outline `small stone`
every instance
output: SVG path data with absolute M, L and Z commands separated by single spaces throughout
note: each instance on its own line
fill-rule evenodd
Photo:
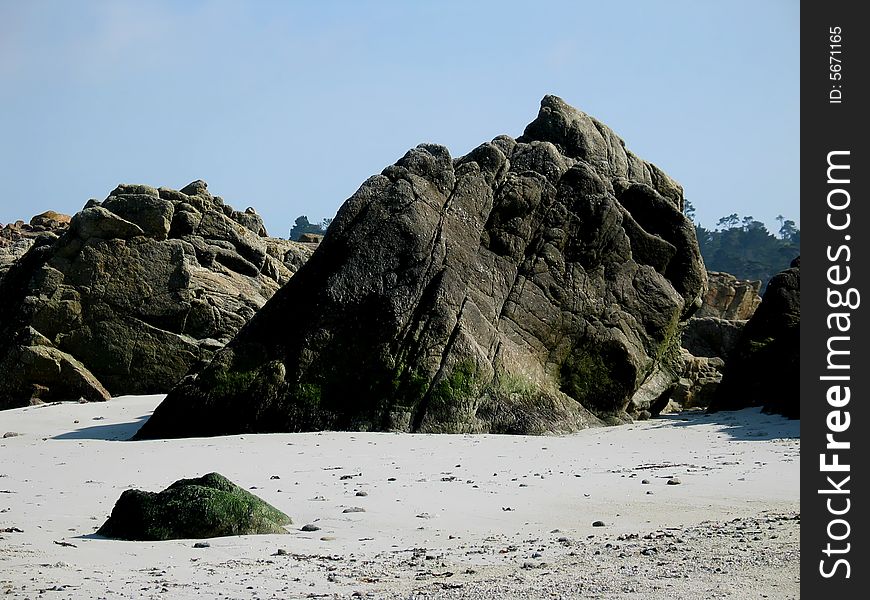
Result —
M 288 551 L 284 549 L 279 549 L 272 555 L 275 556 L 285 556 L 290 555 Z
M 605 522 L 601 520 L 597 520 L 592 523 L 593 528 L 594 527 L 602 527 L 606 526 Z
M 273 475 L 269 478 L 272 480 L 277 480 L 281 478 L 277 475 Z
M 667 485 L 680 485 L 681 483 L 680 479 L 674 477 L 667 480 Z
M 2 437 L 5 439 L 8 438 L 16 437 L 20 435 L 18 432 L 9 431 L 9 432 L 4 433 Z
M 364 508 L 360 507 L 350 507 L 345 509 L 341 512 L 346 513 L 357 513 L 366 512 Z
M 333 541 L 337 539 L 336 536 L 323 536 L 319 539 L 322 541 Z
M 649 485 L 651 483 L 649 479 L 643 479 L 641 482 L 641 484 L 645 485 Z
M 359 491 L 354 494 L 358 497 L 365 497 L 369 494 L 365 491 Z
M 317 531 L 321 529 L 320 527 L 313 524 L 305 524 L 301 529 L 301 531 L 306 532 L 312 532 Z
M 204 542 L 197 542 L 192 546 L 195 548 L 207 548 L 211 547 L 209 542 L 206 542 L 202 541 Z

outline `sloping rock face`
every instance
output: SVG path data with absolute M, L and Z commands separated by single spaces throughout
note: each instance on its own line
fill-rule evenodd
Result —
M 648 403 L 672 383 L 679 347 L 678 324 L 699 306 L 706 279 L 692 224 L 682 214 L 682 188 L 656 167 L 637 158 L 609 128 L 550 95 L 520 139 L 501 136 L 454 161 L 444 147 L 427 144 L 412 149 L 394 165 L 368 180 L 342 207 L 314 255 L 199 376 L 187 378 L 173 390 L 138 434 L 141 438 L 334 428 L 428 432 L 475 432 L 538 433 L 571 431 L 602 422 L 620 422 L 647 409 Z
M 82 211 L 73 216 L 63 234 L 43 233 L 30 250 L 13 264 L 0 283 L 0 409 L 51 400 L 105 400 L 111 395 L 167 392 L 190 368 L 206 363 L 291 276 L 312 252 L 302 244 L 266 238 L 261 218 L 252 210 L 237 212 L 209 193 L 205 183 L 198 180 L 180 191 L 139 185 L 121 185 L 103 202 L 90 201 Z
M 799 357 L 800 337 L 800 264 L 798 256 L 789 269 L 778 274 L 770 280 L 760 305 L 745 327 L 740 340 L 726 361 L 723 379 L 710 410 L 733 410 L 754 406 L 763 406 L 766 412 L 781 414 L 790 418 L 800 418 L 799 387 L 800 363 Z
M 713 317 L 730 320 L 748 320 L 754 313 L 761 302 L 759 292 L 761 288 L 761 281 L 738 280 L 734 275 L 728 273 L 711 271 L 708 275 L 708 288 L 704 298 L 703 304 L 695 316 L 700 317 Z
M 96 533 L 102 536 L 116 539 L 145 541 L 158 541 L 172 539 L 194 539 L 253 534 L 287 534 L 284 526 L 293 523 L 288 516 L 264 501 L 236 485 L 218 473 L 211 473 L 200 478 L 179 480 L 160 493 L 137 490 L 125 490 L 117 501 L 109 518 Z

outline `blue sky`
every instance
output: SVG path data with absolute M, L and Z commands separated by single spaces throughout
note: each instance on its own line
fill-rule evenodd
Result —
M 780 0 L 715 2 L 706 0 L 518 2 L 216 1 L 0 1 L 0 224 L 51 209 L 72 214 L 91 197 L 102 199 L 121 181 L 179 188 L 196 178 L 208 181 L 210 190 L 237 208 L 256 207 L 271 234 L 285 237 L 296 216 L 306 213 L 313 222 L 329 215 L 369 177 L 421 142 L 444 143 L 456 157 L 503 132 L 517 137 L 537 113 L 540 98 L 551 92 L 611 126 L 640 157 L 655 163 L 682 183 L 702 225 L 711 227 L 726 214 L 752 215 L 776 229 L 777 214 L 799 221 L 799 1 Z

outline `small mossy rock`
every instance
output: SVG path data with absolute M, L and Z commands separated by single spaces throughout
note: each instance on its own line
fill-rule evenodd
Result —
M 292 524 L 292 520 L 282 512 L 236 485 L 218 473 L 211 473 L 199 478 L 178 480 L 160 493 L 132 489 L 124 491 L 112 510 L 111 516 L 96 533 L 107 538 L 143 541 L 153 541 L 173 539 L 194 539 L 253 534 L 287 534 L 283 526 Z

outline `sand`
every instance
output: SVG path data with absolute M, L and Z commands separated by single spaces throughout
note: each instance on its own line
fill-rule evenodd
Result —
M 799 598 L 799 423 L 750 409 L 713 415 L 692 412 L 618 427 L 598 428 L 560 437 L 440 435 L 329 432 L 127 442 L 163 396 L 118 397 L 107 403 L 45 405 L 0 412 L 0 433 L 18 434 L 0 439 L 0 593 L 12 598 L 610 598 Z M 288 534 L 215 538 L 204 548 L 194 548 L 194 541 L 131 542 L 107 540 L 94 535 L 123 490 L 133 487 L 156 491 L 181 478 L 201 475 L 217 470 L 294 518 Z M 320 530 L 299 531 L 307 523 Z

